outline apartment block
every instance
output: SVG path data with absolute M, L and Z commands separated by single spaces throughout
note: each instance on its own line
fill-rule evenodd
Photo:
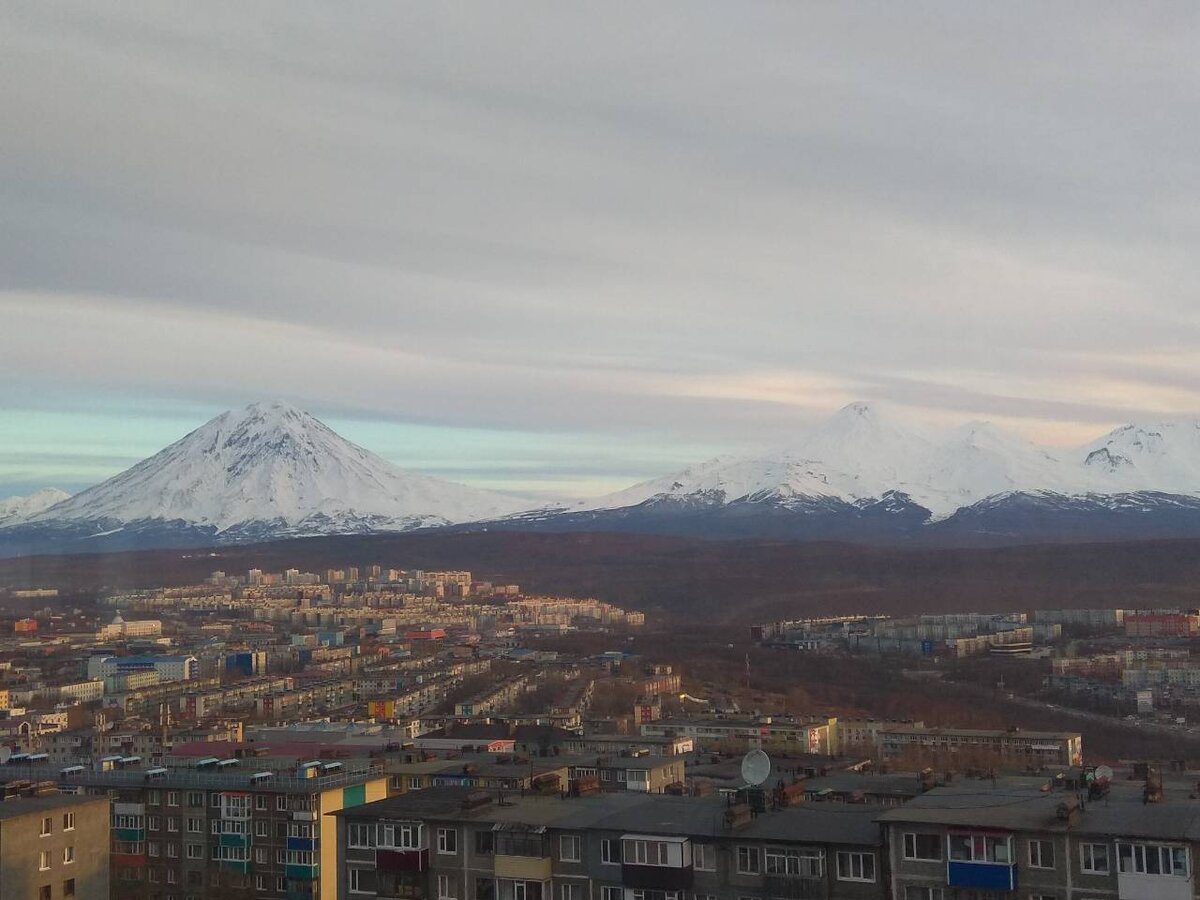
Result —
M 109 870 L 109 803 L 106 798 L 73 796 L 51 793 L 39 796 L 13 796 L 0 803 L 0 897 L 22 900 L 106 900 L 110 895 Z

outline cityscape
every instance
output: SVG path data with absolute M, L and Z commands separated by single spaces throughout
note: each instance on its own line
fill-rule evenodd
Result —
M 799 2 L 537 2 L 17 0 L 0 12 L 0 900 L 1200 900 L 1200 54 L 1200 7 L 1174 0 L 1151 4 Z

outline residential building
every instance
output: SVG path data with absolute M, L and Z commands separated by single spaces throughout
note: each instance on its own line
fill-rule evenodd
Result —
M 56 792 L 42 795 L 9 797 L 0 803 L 0 897 L 22 900 L 106 900 L 110 895 L 109 866 L 109 803 L 106 798 L 63 795 Z

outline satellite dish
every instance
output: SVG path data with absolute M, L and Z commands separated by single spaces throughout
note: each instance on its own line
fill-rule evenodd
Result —
M 744 758 L 741 765 L 741 774 L 747 784 L 756 787 L 764 783 L 770 775 L 771 769 L 771 761 L 768 755 L 760 749 L 749 752 Z
M 1106 765 L 1103 765 L 1096 768 L 1095 773 L 1096 778 L 1099 779 L 1112 780 L 1114 773 L 1112 768 Z

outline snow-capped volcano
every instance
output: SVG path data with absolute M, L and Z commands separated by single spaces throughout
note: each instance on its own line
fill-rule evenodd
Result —
M 56 488 L 44 488 L 26 496 L 0 498 L 0 527 L 19 524 L 70 497 L 68 493 Z
M 218 535 L 232 530 L 313 533 L 368 530 L 397 530 L 499 517 L 532 506 L 533 502 L 407 472 L 341 437 L 311 415 L 282 402 L 270 402 L 223 413 L 160 452 L 108 480 L 27 519 L 29 524 L 103 523 L 108 526 L 151 522 L 178 523 L 205 528 Z
M 625 490 L 578 505 L 581 510 L 613 509 L 659 499 L 704 496 L 714 502 L 755 501 L 787 505 L 799 499 L 830 498 L 856 503 L 901 493 L 940 518 L 986 497 L 1005 492 L 1029 490 L 1067 491 L 1082 479 L 1071 477 L 1057 457 L 1018 437 L 1007 434 L 987 423 L 973 423 L 943 434 L 902 423 L 866 403 L 852 403 L 825 422 L 801 434 L 789 447 L 750 457 L 720 457 L 670 476 L 651 480 Z

